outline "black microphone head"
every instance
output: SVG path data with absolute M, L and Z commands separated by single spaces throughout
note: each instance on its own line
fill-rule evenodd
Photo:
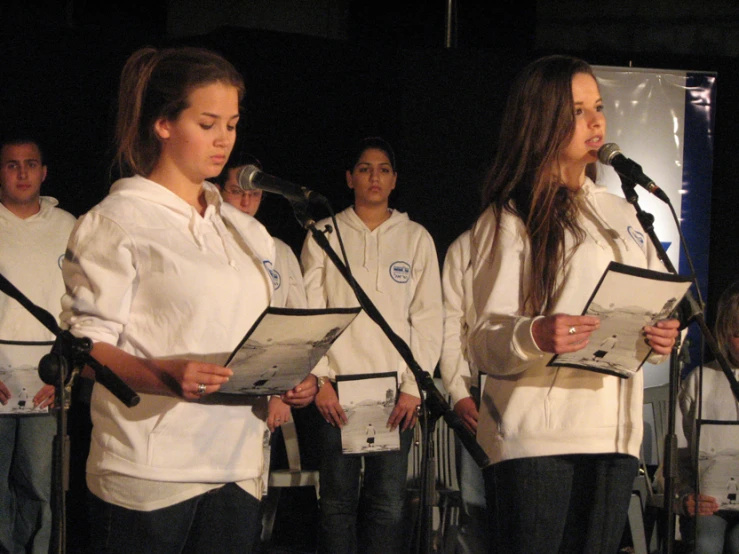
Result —
M 243 190 L 257 190 L 257 188 L 254 184 L 253 181 L 257 174 L 261 172 L 261 171 L 256 165 L 250 164 L 242 167 L 237 176 L 237 182 L 239 187 Z
M 611 165 L 614 156 L 621 154 L 620 147 L 615 143 L 605 143 L 598 151 L 598 158 L 601 163 L 605 165 Z

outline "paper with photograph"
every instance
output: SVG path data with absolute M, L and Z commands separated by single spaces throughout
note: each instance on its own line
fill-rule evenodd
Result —
M 365 455 L 400 450 L 400 434 L 399 429 L 392 431 L 388 429 L 387 422 L 395 406 L 397 394 L 397 375 L 394 371 L 389 373 L 337 376 L 337 391 L 340 403 L 349 422 L 341 428 L 343 454 Z
M 706 429 L 707 425 L 718 426 L 725 438 L 722 442 L 726 445 L 737 445 L 709 454 L 702 451 L 699 458 L 699 485 L 701 494 L 714 497 L 719 505 L 719 510 L 734 511 L 739 511 L 739 421 L 712 423 L 704 421 L 701 428 Z
M 651 353 L 651 349 L 645 341 L 642 330 L 645 325 L 653 325 L 658 321 L 669 317 L 682 299 L 690 286 L 690 280 L 682 276 L 642 269 L 611 262 L 606 270 L 582 314 L 596 316 L 600 319 L 600 327 L 592 333 L 586 347 L 576 352 L 556 355 L 548 362 L 550 366 L 572 366 L 627 378 L 638 371 Z
M 258 396 L 283 394 L 297 385 L 306 377 L 359 312 L 360 308 L 298 310 L 270 307 L 263 313 L 228 359 L 226 366 L 235 373 L 220 389 L 221 393 Z
M 51 351 L 52 342 L 45 344 L 30 344 L 26 345 L 12 344 L 0 344 L 0 380 L 10 391 L 11 397 L 6 405 L 0 404 L 0 416 L 9 416 L 48 413 L 48 408 L 40 409 L 34 407 L 33 398 L 44 385 L 38 374 L 38 367 L 40 359 Z

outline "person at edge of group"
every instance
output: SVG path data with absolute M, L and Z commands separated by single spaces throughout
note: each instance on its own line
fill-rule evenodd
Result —
M 217 394 L 232 372 L 221 365 L 271 301 L 274 286 L 268 268 L 275 263 L 274 242 L 263 226 L 222 201 L 218 188 L 205 180 L 220 175 L 233 147 L 244 89 L 242 77 L 222 56 L 199 47 L 143 48 L 131 54 L 122 71 L 116 131 L 116 165 L 124 177 L 113 184 L 107 197 L 80 219 L 70 238 L 63 269 L 67 292 L 62 301 L 62 319 L 75 335 L 93 339 L 92 354 L 141 395 L 140 404 L 129 409 L 99 383 L 94 384 L 91 403 L 92 435 L 87 470 L 92 551 L 101 553 L 155 552 L 159 553 L 254 552 L 259 538 L 266 400 Z M 282 397 L 289 405 L 300 406 L 313 402 L 317 379 L 312 375 Z
M 362 311 L 335 343 L 314 371 L 319 377 L 319 390 L 315 402 L 321 415 L 316 432 L 320 445 L 321 519 L 319 534 L 319 551 L 325 554 L 403 552 L 406 538 L 403 513 L 408 455 L 421 398 L 413 374 L 378 326 Z M 346 181 L 354 196 L 354 204 L 336 216 L 354 277 L 396 333 L 408 343 L 418 364 L 426 371 L 433 371 L 439 357 L 442 337 L 442 310 L 439 268 L 433 240 L 422 226 L 411 221 L 406 214 L 389 208 L 389 197 L 397 182 L 396 158 L 390 144 L 377 136 L 363 139 L 347 160 Z M 400 431 L 401 450 L 364 456 L 364 475 L 360 492 L 361 456 L 342 455 L 341 427 L 348 421 L 335 392 L 336 375 L 381 373 L 397 370 L 399 387 L 396 404 L 387 422 L 388 429 Z M 310 234 L 304 244 L 301 257 L 309 308 L 349 307 L 359 305 L 353 292 Z M 333 248 L 338 251 L 337 232 L 331 232 L 328 238 Z M 323 219 L 316 227 L 322 229 L 331 221 Z
M 300 265 L 291 247 L 277 237 L 273 237 L 276 251 L 275 265 L 269 269 L 275 286 L 271 306 L 302 309 L 307 307 L 306 295 Z M 260 189 L 243 190 L 238 183 L 239 172 L 247 165 L 253 165 L 261 170 L 261 163 L 254 157 L 246 153 L 239 153 L 230 157 L 219 180 L 220 189 L 223 200 L 249 216 L 256 217 L 264 195 Z M 291 408 L 278 396 L 270 397 L 267 422 L 271 433 L 291 419 Z
M 454 240 L 447 250 L 442 269 L 442 284 L 444 315 L 444 334 L 439 367 L 445 390 L 449 393 L 454 410 L 471 433 L 476 434 L 479 415 L 480 388 L 478 371 L 470 361 L 467 345 L 467 337 L 476 319 L 472 295 L 472 279 L 470 245 L 471 230 L 467 230 Z M 482 471 L 460 441 L 455 436 L 455 447 L 457 456 L 460 490 L 464 507 L 464 517 L 457 539 L 459 551 L 471 554 L 485 552 L 489 543 L 488 523 Z
M 487 373 L 476 437 L 492 462 L 484 471 L 494 543 L 499 553 L 563 553 L 612 554 L 618 550 L 625 523 L 643 432 L 643 373 L 627 379 L 572 367 L 547 367 L 552 355 L 581 350 L 599 325 L 599 318 L 580 315 L 609 262 L 615 260 L 631 266 L 664 271 L 631 206 L 594 182 L 598 149 L 605 143 L 606 120 L 599 88 L 591 67 L 582 60 L 566 56 L 549 56 L 528 64 L 515 80 L 506 103 L 496 155 L 483 188 L 483 211 L 472 230 L 473 299 L 477 320 L 468 339 L 471 360 L 478 370 Z M 667 319 L 642 329 L 655 361 L 670 353 L 679 331 L 679 321 Z
M 34 137 L 7 137 L 0 144 L 0 273 L 14 285 L 35 304 L 57 317 L 64 288 L 60 264 L 76 218 L 59 207 L 56 199 L 39 194 L 47 175 L 47 167 L 40 144 Z M 47 554 L 50 548 L 52 529 L 52 481 L 53 439 L 56 432 L 56 418 L 46 409 L 52 407 L 55 397 L 54 385 L 44 385 L 38 378 L 39 388 L 28 390 L 24 408 L 14 415 L 0 415 L 0 552 Z M 34 372 L 41 356 L 47 352 L 54 340 L 53 334 L 15 300 L 0 292 L 0 360 L 6 369 L 27 369 Z M 0 401 L 5 407 L 20 400 L 21 392 L 15 397 L 5 383 L 0 380 Z
M 700 368 L 694 369 L 683 382 L 679 396 L 679 401 L 683 417 L 683 425 L 691 458 L 689 464 L 681 464 L 681 479 L 680 504 L 682 513 L 691 517 L 685 535 L 695 540 L 695 554 L 716 554 L 739 552 L 739 511 L 720 509 L 719 499 L 705 494 L 699 494 L 697 519 L 692 519 L 696 514 L 696 503 L 694 485 L 697 460 L 692 459 L 695 450 L 699 402 L 699 384 L 702 378 L 700 419 L 707 420 L 734 422 L 738 425 L 702 425 L 700 429 L 698 457 L 704 464 L 710 464 L 710 460 L 723 459 L 723 464 L 733 464 L 734 475 L 739 476 L 739 465 L 736 456 L 739 433 L 739 405 L 719 364 L 714 361 L 703 367 L 702 376 Z M 735 378 L 739 378 L 739 280 L 730 285 L 719 298 L 715 326 L 715 338 L 720 350 L 729 363 Z M 694 527 L 696 534 L 691 532 Z

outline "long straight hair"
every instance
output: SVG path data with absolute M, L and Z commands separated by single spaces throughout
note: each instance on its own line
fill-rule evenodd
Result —
M 572 78 L 581 72 L 593 76 L 592 68 L 583 60 L 566 56 L 548 56 L 529 64 L 516 78 L 509 94 L 502 123 L 496 156 L 484 184 L 482 198 L 483 210 L 491 206 L 496 216 L 498 229 L 503 209 L 520 218 L 525 225 L 531 249 L 531 272 L 524 304 L 525 309 L 531 314 L 548 314 L 556 301 L 560 278 L 568 257 L 565 247 L 565 238 L 568 232 L 573 235 L 576 247 L 583 241 L 584 233 L 577 222 L 578 207 L 575 194 L 562 184 L 558 176 L 559 155 L 569 143 L 574 133 L 575 123 L 572 89 Z M 592 163 L 586 170 L 588 177 L 595 178 L 595 167 Z
M 154 129 L 154 123 L 163 117 L 173 122 L 189 105 L 189 97 L 194 89 L 216 83 L 234 86 L 238 91 L 239 103 L 244 97 L 244 81 L 232 64 L 219 55 L 206 49 L 191 47 L 160 49 L 143 48 L 131 54 L 122 71 L 118 101 L 118 113 L 116 125 L 116 140 L 117 148 L 114 164 L 124 176 L 138 174 L 146 176 L 151 173 L 160 155 L 161 146 Z

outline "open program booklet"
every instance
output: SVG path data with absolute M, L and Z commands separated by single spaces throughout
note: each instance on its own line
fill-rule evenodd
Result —
M 591 315 L 600 318 L 600 328 L 592 333 L 588 345 L 583 349 L 572 353 L 556 355 L 549 362 L 549 366 L 571 366 L 624 377 L 630 377 L 639 370 L 652 351 L 645 341 L 642 330 L 645 325 L 654 325 L 657 321 L 669 318 L 690 287 L 690 280 L 682 276 L 642 269 L 611 262 L 602 277 L 586 306 L 583 315 Z
M 701 494 L 714 497 L 719 505 L 719 510 L 739 511 L 739 421 L 716 422 L 712 421 L 703 421 L 701 428 L 705 431 L 709 426 L 713 428 L 710 435 L 715 435 L 717 430 L 726 437 L 721 442 L 728 447 L 720 450 L 712 448 L 710 454 L 701 449 L 698 465 L 699 471 L 699 485 Z
M 317 309 L 303 310 L 270 307 L 261 315 L 229 358 L 226 364 L 234 373 L 228 382 L 221 386 L 219 393 L 259 396 L 283 394 L 304 380 L 335 341 L 360 312 L 360 308 Z
M 387 422 L 395 406 L 398 385 L 396 372 L 387 373 L 337 376 L 337 393 L 348 422 L 341 430 L 343 453 L 364 455 L 399 450 L 400 446 L 399 428 L 392 431 L 387 428 Z

